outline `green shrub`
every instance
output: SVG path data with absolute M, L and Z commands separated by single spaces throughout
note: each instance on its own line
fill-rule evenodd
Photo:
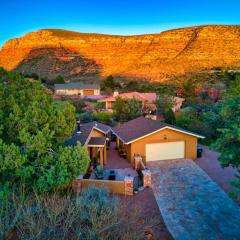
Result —
M 106 105 L 105 102 L 95 102 L 94 104 L 94 108 L 97 110 L 105 109 L 106 106 L 104 105 Z
M 85 112 L 79 115 L 81 122 L 83 122 L 84 123 L 93 121 L 93 115 L 92 114 L 88 112 Z
M 131 100 L 126 100 L 120 97 L 117 97 L 113 107 L 114 111 L 115 109 L 114 115 L 117 121 L 124 122 L 139 117 L 141 114 L 141 105 L 135 98 L 129 99 Z
M 129 213 L 129 206 L 123 204 L 114 196 L 110 195 L 107 189 L 98 187 L 91 187 L 83 189 L 79 196 L 63 195 L 56 193 L 41 195 L 35 193 L 26 196 L 24 191 L 17 194 L 13 193 L 0 200 L 0 239 L 14 239 L 57 240 L 77 239 L 92 240 L 98 239 L 101 240 L 105 239 L 112 240 L 135 240 L 144 238 L 144 227 L 146 226 L 139 223 L 139 216 L 140 212 L 133 207 Z M 147 225 L 156 223 L 153 221 Z
M 116 81 L 112 75 L 108 75 L 110 76 L 106 77 L 106 79 L 102 80 L 101 84 L 101 88 L 102 90 L 110 93 L 116 90 L 121 88 L 121 85 Z
M 81 99 L 77 99 L 79 100 L 69 100 L 74 107 L 75 107 L 76 113 L 81 113 L 79 114 L 84 113 L 84 109 L 86 106 L 85 102 Z
M 92 115 L 94 119 L 95 120 L 102 123 L 107 124 L 112 122 L 113 114 L 109 112 L 94 112 Z

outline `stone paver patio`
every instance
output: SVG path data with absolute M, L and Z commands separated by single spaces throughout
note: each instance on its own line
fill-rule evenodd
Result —
M 149 163 L 147 165 L 152 172 L 153 189 L 156 200 L 165 222 L 174 239 L 203 239 L 212 240 L 221 239 L 228 240 L 240 239 L 240 209 L 238 205 L 230 199 L 226 193 L 199 167 L 191 160 L 172 160 L 168 161 L 161 161 Z
M 108 150 L 107 151 L 107 165 L 104 167 L 107 169 L 119 169 L 132 168 L 131 164 L 125 159 L 119 156 L 118 152 L 119 151 L 115 150 L 116 143 L 112 141 L 110 146 Z

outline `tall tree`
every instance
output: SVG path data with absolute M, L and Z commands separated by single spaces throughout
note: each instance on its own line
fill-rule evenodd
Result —
M 124 100 L 123 98 L 119 97 L 117 97 L 113 107 L 114 111 L 115 109 L 115 114 L 116 120 L 120 121 L 121 122 L 127 121 L 135 118 L 141 115 L 141 106 L 139 102 L 134 98 L 133 98 L 129 100 Z
M 217 130 L 221 133 L 216 142 L 216 145 L 221 153 L 219 160 L 223 166 L 232 166 L 238 169 L 240 175 L 240 157 L 239 159 L 240 153 L 240 79 L 237 79 L 231 83 L 230 87 L 227 91 L 222 100 L 220 104 L 220 112 L 219 112 L 222 123 L 221 127 Z M 240 178 L 238 177 L 236 182 L 234 184 L 238 189 L 238 193 L 240 196 Z
M 129 120 L 139 117 L 141 114 L 141 105 L 137 100 L 136 98 L 133 98 L 131 99 L 127 101 L 126 100 L 126 104 L 127 116 L 126 115 L 127 120 Z
M 158 113 L 163 116 L 165 122 L 169 124 L 175 124 L 175 116 L 172 110 L 172 109 L 174 105 L 174 99 L 173 97 L 168 95 L 163 94 L 158 96 L 158 99 L 156 103 Z
M 101 86 L 102 90 L 106 91 L 107 92 L 112 92 L 122 87 L 121 86 L 117 81 L 116 81 L 112 75 L 110 75 L 107 77 L 101 82 Z
M 87 167 L 89 160 L 86 153 L 78 146 L 74 148 L 63 147 L 64 140 L 71 136 L 75 128 L 74 106 L 67 102 L 61 102 L 53 100 L 45 91 L 40 82 L 34 81 L 30 81 L 15 73 L 1 71 L 0 72 L 0 167 L 1 171 L 0 176 L 0 182 L 10 185 L 24 183 L 28 188 L 35 187 L 40 191 L 48 191 L 62 184 L 70 182 L 72 178 L 84 170 L 83 165 Z

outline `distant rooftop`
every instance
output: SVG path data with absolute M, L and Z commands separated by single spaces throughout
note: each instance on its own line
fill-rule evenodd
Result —
M 54 84 L 54 88 L 57 89 L 98 89 L 101 87 L 97 84 L 91 84 L 75 83 L 67 83 L 65 84 Z
M 130 99 L 134 98 L 139 101 L 143 101 L 154 102 L 157 100 L 157 94 L 155 93 L 148 93 L 132 92 L 128 92 L 126 93 L 122 93 L 115 95 L 117 96 L 112 96 L 102 99 L 99 100 L 99 102 L 112 101 L 112 102 L 116 101 L 116 98 L 119 97 L 120 97 L 127 100 Z

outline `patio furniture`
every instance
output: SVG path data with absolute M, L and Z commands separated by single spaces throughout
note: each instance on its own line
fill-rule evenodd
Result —
M 116 174 L 115 170 L 110 170 L 108 178 L 110 180 L 116 180 Z
M 94 168 L 93 165 L 93 163 L 90 163 L 90 164 L 87 171 L 83 177 L 83 179 L 89 179 Z
M 104 178 L 104 172 L 103 168 L 99 165 L 98 164 L 94 171 L 95 175 L 98 180 L 103 180 Z
M 126 158 L 127 154 L 125 153 L 127 152 L 122 149 L 119 149 L 119 155 L 124 158 Z

